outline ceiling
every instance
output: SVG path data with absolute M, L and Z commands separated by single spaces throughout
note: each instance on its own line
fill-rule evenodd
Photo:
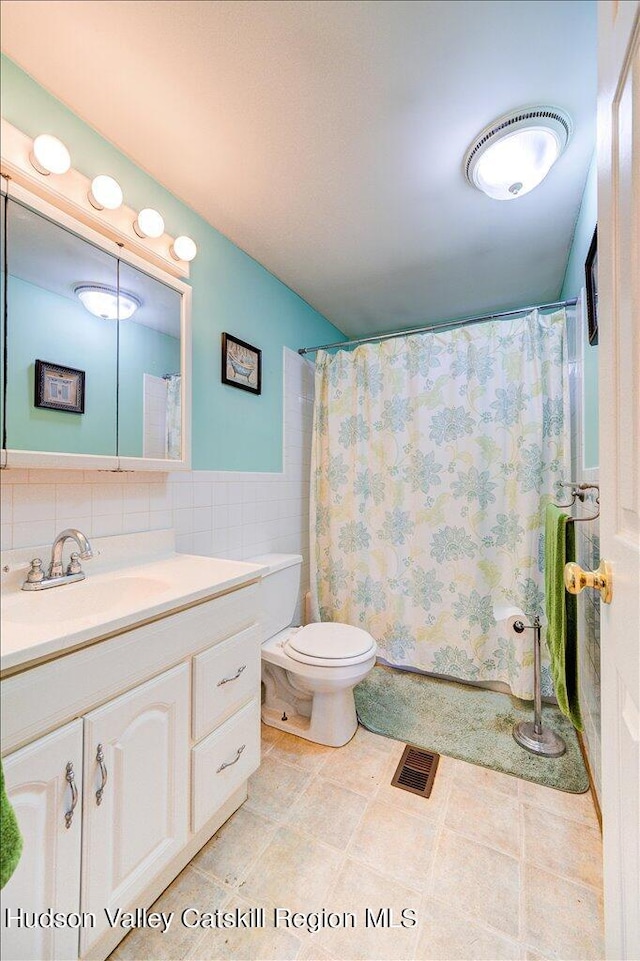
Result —
M 139 165 L 348 334 L 357 336 L 552 300 L 559 295 L 595 139 L 596 67 L 596 12 L 594 0 L 274 0 L 160 0 L 2 0 L 2 47 L 7 55 Z M 514 202 L 492 201 L 466 183 L 461 162 L 469 143 L 485 125 L 509 109 L 534 103 L 554 104 L 570 112 L 575 130 L 566 152 L 539 188 Z

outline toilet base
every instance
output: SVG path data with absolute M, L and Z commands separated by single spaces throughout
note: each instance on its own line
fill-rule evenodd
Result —
M 265 700 L 262 706 L 262 720 L 267 725 L 326 746 L 339 747 L 351 740 L 357 729 L 358 724 L 352 686 L 328 692 L 315 691 L 311 696 L 293 685 L 290 673 L 279 667 L 262 662 L 262 678 L 265 688 Z
M 312 727 L 311 718 L 296 714 L 286 714 L 287 720 L 283 720 L 281 714 L 274 710 L 263 707 L 261 716 L 263 723 L 269 726 L 306 739 L 313 742 L 333 747 L 342 747 L 351 740 L 358 727 L 357 716 L 346 729 L 343 725 L 339 730 L 329 731 L 325 729 L 318 730 L 318 724 Z

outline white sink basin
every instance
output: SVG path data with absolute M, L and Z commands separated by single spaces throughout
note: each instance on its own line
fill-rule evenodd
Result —
M 117 632 L 133 628 L 144 621 L 166 615 L 179 608 L 196 604 L 261 577 L 265 567 L 240 561 L 182 554 L 169 551 L 174 538 L 166 532 L 149 532 L 139 535 L 125 535 L 93 539 L 94 559 L 84 565 L 86 579 L 39 591 L 21 591 L 32 556 L 42 556 L 35 548 L 3 553 L 2 596 L 2 645 L 0 668 L 3 672 L 16 670 L 33 662 L 54 657 Z M 156 557 L 144 555 L 155 548 Z
M 171 589 L 171 582 L 162 579 L 137 575 L 107 577 L 103 575 L 95 579 L 87 578 L 83 581 L 70 583 L 36 592 L 24 592 L 9 599 L 3 609 L 3 621 L 7 624 L 35 624 L 44 620 L 65 622 L 95 617 L 132 604 L 145 608 L 158 600 Z

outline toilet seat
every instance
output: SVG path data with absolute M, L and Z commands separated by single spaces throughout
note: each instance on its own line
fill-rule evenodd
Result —
M 283 645 L 283 649 L 291 659 L 299 662 L 318 666 L 333 667 L 349 666 L 361 663 L 375 654 L 376 646 L 375 641 L 367 631 L 349 625 L 326 622 L 310 624 L 291 634 Z

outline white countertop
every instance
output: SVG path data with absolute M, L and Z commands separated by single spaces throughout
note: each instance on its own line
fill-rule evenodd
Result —
M 31 557 L 42 556 L 47 566 L 49 548 L 5 552 L 2 556 L 2 631 L 0 671 L 5 672 L 53 657 L 116 632 L 131 628 L 141 622 L 217 595 L 259 578 L 267 568 L 247 562 L 176 553 L 173 549 L 173 539 L 169 532 L 92 539 L 94 559 L 83 563 L 86 580 L 39 591 L 21 591 Z M 67 542 L 65 561 L 70 549 L 76 549 L 75 542 Z

